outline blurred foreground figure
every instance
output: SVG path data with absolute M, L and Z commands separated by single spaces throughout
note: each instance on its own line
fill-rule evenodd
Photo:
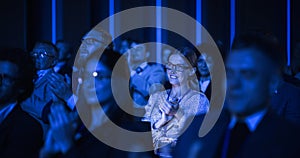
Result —
M 290 124 L 286 121 L 282 119 L 270 110 L 270 101 L 271 97 L 276 90 L 280 81 L 280 75 L 281 59 L 277 41 L 271 35 L 260 32 L 251 32 L 236 37 L 233 44 L 232 49 L 225 62 L 227 74 L 227 90 L 225 108 L 214 128 L 205 136 L 193 142 L 193 151 L 190 153 L 199 157 L 213 158 L 211 157 L 226 157 L 230 158 L 237 157 L 247 158 L 258 157 L 274 157 L 278 158 L 287 157 L 299 157 L 300 142 L 299 135 L 299 129 Z
M 20 50 L 12 49 L 1 49 L 0 52 L 0 157 L 5 158 L 38 157 L 38 151 L 42 144 L 43 132 L 40 124 L 33 118 L 28 114 L 22 110 L 19 103 L 30 95 L 33 89 L 33 85 L 34 67 L 29 55 L 24 52 Z

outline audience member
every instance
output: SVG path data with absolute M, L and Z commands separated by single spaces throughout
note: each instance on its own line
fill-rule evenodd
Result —
M 199 55 L 197 62 L 197 67 L 200 75 L 199 78 L 199 85 L 200 91 L 204 93 L 210 101 L 211 95 L 211 76 L 210 72 L 213 66 L 213 62 L 211 57 L 207 55 L 204 51 L 204 53 L 201 53 L 201 55 Z
M 198 91 L 198 85 L 191 85 L 192 81 L 197 80 L 196 73 L 197 57 L 194 51 L 188 48 L 184 48 L 170 54 L 168 61 L 166 65 L 167 72 L 170 84 L 173 85 L 171 89 L 153 94 L 150 97 L 148 105 L 145 107 L 146 111 L 146 117 L 150 118 L 151 122 L 151 126 L 154 146 L 156 154 L 163 157 L 170 157 L 174 156 L 172 151 L 175 147 L 177 139 L 183 131 L 189 121 L 187 120 L 192 116 L 202 113 L 202 114 L 207 112 L 209 107 L 209 102 L 205 95 Z
M 0 157 L 5 158 L 38 157 L 38 152 L 43 142 L 43 132 L 40 124 L 33 118 L 28 114 L 22 110 L 19 103 L 26 98 L 32 93 L 33 87 L 33 79 L 35 72 L 33 63 L 28 54 L 21 50 L 15 49 L 1 49 L 0 52 Z
M 57 47 L 58 51 L 58 61 L 56 65 L 53 67 L 54 71 L 59 73 L 63 75 L 68 74 L 66 75 L 71 76 L 72 71 L 72 67 L 73 63 L 71 60 L 72 54 L 73 54 L 73 50 L 70 43 L 67 42 L 63 40 L 57 40 L 55 46 Z
M 270 109 L 270 100 L 280 81 L 280 68 L 282 63 L 277 43 L 272 35 L 259 32 L 250 32 L 239 36 L 235 38 L 231 51 L 228 55 L 225 63 L 227 74 L 227 91 L 225 109 L 213 129 L 204 137 L 199 139 L 195 142 L 198 152 L 197 157 L 249 157 L 299 157 L 299 129 L 290 124 L 275 114 Z
M 57 96 L 54 90 L 61 91 L 61 89 L 57 90 L 60 87 L 52 87 L 49 81 L 55 75 L 58 79 L 56 84 L 64 84 L 64 77 L 54 71 L 53 68 L 57 62 L 58 54 L 56 47 L 50 42 L 37 42 L 32 50 L 31 55 L 34 61 L 37 72 L 36 77 L 34 83 L 34 88 L 33 92 L 31 96 L 21 103 L 23 110 L 27 112 L 39 120 L 47 123 L 48 114 L 49 112 L 49 108 L 53 102 L 57 102 L 62 101 L 66 98 L 66 95 L 70 95 L 71 91 L 70 89 L 69 93 L 63 93 L 64 96 Z
M 156 63 L 152 63 L 148 62 L 148 57 L 149 59 L 150 53 L 146 49 L 146 45 L 138 43 L 134 41 L 130 41 L 130 49 L 127 55 L 127 57 L 130 73 L 131 78 L 130 79 L 130 89 L 132 97 L 135 103 L 134 106 L 135 115 L 140 117 L 144 115 L 144 106 L 148 103 L 149 95 L 154 93 L 163 89 L 163 86 L 165 82 L 165 72 L 162 65 Z
M 118 46 L 118 52 L 122 54 L 126 53 L 129 49 L 130 48 L 129 41 L 131 40 L 128 40 L 124 39 L 123 41 L 122 39 Z
M 112 49 L 112 44 L 110 44 L 112 40 L 112 38 L 110 34 L 104 30 L 100 28 L 94 28 L 86 34 L 84 36 L 82 39 L 82 42 L 76 56 L 76 58 L 74 62 L 72 80 L 72 84 L 73 92 L 77 95 L 80 90 L 80 85 L 82 82 L 83 68 L 82 70 L 83 65 L 81 64 L 85 64 L 85 60 L 92 54 L 96 52 L 100 52 L 105 50 L 103 49 Z M 104 46 L 109 45 L 106 47 Z
M 66 109 L 61 105 L 53 106 L 50 118 L 51 127 L 47 136 L 46 142 L 40 153 L 40 157 L 44 158 L 49 157 L 99 157 L 100 154 L 103 157 L 127 157 L 136 153 L 132 153 L 123 152 L 108 146 L 92 135 L 89 131 L 92 131 L 103 136 L 112 138 L 113 137 L 117 139 L 118 135 L 113 135 L 114 131 L 107 132 L 109 127 L 108 122 L 108 118 L 115 123 L 119 125 L 128 123 L 127 120 L 122 120 L 122 114 L 114 99 L 112 92 L 111 81 L 112 83 L 112 72 L 115 64 L 120 58 L 120 54 L 106 48 L 99 61 L 96 55 L 91 55 L 86 59 L 86 63 L 84 69 L 84 76 L 81 90 L 82 92 L 77 104 L 78 111 L 86 116 L 90 116 L 90 120 L 83 120 L 83 121 L 87 127 L 85 128 L 82 123 L 78 119 L 77 113 L 68 113 Z M 126 71 L 127 66 L 120 74 L 116 74 L 117 80 L 123 83 L 126 81 L 126 75 L 128 71 Z M 145 153 L 137 153 L 138 155 L 149 156 Z M 126 61 L 122 59 L 122 61 L 126 66 Z M 131 145 L 129 141 L 127 145 Z

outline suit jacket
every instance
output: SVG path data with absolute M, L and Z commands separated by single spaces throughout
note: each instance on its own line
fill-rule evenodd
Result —
M 29 157 L 31 158 L 38 157 L 38 154 L 43 142 L 43 132 L 40 124 L 33 118 L 21 109 L 22 108 L 18 105 L 13 109 L 0 125 L 0 158 L 18 158 Z
M 291 157 L 299 157 L 300 155 L 299 151 L 300 147 L 299 129 L 290 124 L 273 113 L 268 111 L 254 132 L 251 133 L 241 147 L 237 157 L 246 158 L 251 158 L 255 157 L 261 158 L 270 157 L 274 158 Z M 220 157 L 224 141 L 225 133 L 228 127 L 230 121 L 230 117 L 228 113 L 223 112 L 220 117 L 216 124 L 213 128 L 207 135 L 202 138 L 198 138 L 198 139 L 192 143 L 196 145 L 197 150 L 196 157 L 214 158 Z
M 277 93 L 274 94 L 271 100 L 271 105 L 273 109 L 278 115 L 291 122 L 300 127 L 300 89 L 291 84 L 287 83 L 288 82 L 283 82 L 279 87 L 277 90 Z
M 141 73 L 137 74 L 137 73 L 133 76 L 132 76 L 130 80 L 131 93 L 134 101 L 139 104 L 142 105 L 146 105 L 148 101 L 149 97 L 149 90 L 152 84 L 159 83 L 163 85 L 165 82 L 165 72 L 162 65 L 152 63 L 148 63 Z
M 299 157 L 300 153 L 299 154 L 300 147 L 299 142 L 300 140 L 298 127 L 297 127 L 282 119 L 270 110 L 264 117 L 254 132 L 251 133 L 247 138 L 237 156 L 239 158 L 250 158 L 257 157 L 261 158 L 270 157 L 279 157 L 277 158 L 286 157 Z M 226 131 L 227 131 L 230 121 L 230 117 L 229 113 L 224 110 L 212 130 L 205 136 L 201 138 L 197 136 L 203 117 L 198 118 L 197 122 L 198 126 L 191 127 L 182 135 L 180 140 L 179 140 L 175 155 L 175 157 L 181 158 L 182 157 L 195 158 L 193 157 L 216 158 L 221 157 L 221 153 L 223 146 Z
M 50 70 L 42 77 L 37 79 L 37 81 L 35 81 L 34 90 L 31 96 L 27 99 L 21 103 L 22 109 L 30 114 L 35 117 L 39 119 L 41 119 L 43 114 L 44 107 L 48 104 L 53 102 L 54 101 L 58 100 L 54 93 L 51 90 L 49 81 L 47 79 L 52 73 L 56 73 L 52 70 Z

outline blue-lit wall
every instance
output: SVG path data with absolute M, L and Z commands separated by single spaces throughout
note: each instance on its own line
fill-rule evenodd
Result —
M 40 40 L 45 40 L 54 41 L 57 39 L 64 39 L 73 43 L 74 47 L 78 47 L 81 38 L 85 33 L 99 22 L 114 12 L 118 12 L 129 8 L 147 5 L 155 6 L 159 3 L 162 7 L 169 7 L 184 12 L 190 16 L 201 21 L 202 25 L 206 28 L 215 40 L 222 40 L 227 50 L 234 34 L 244 31 L 249 28 L 261 28 L 271 31 L 283 41 L 285 49 L 289 50 L 289 44 L 292 47 L 295 42 L 300 40 L 300 31 L 296 31 L 300 26 L 300 13 L 299 9 L 300 5 L 299 1 L 265 0 L 245 0 L 241 1 L 237 0 L 191 0 L 187 1 L 183 0 L 176 1 L 168 0 L 155 0 L 151 1 L 133 0 L 130 3 L 126 0 L 50 0 L 15 0 L 13 1 L 3 1 L 1 5 L 1 21 L 0 29 L 2 37 L 0 45 L 22 47 L 20 48 L 30 49 L 35 41 Z M 140 30 L 124 35 L 124 39 L 128 37 L 142 41 L 154 41 L 158 39 L 157 34 L 158 32 L 154 30 Z M 162 31 L 160 39 L 165 43 L 173 45 L 178 45 L 184 43 L 181 39 L 173 40 L 175 35 Z M 121 25 L 122 21 L 113 23 L 113 25 Z M 287 9 L 290 1 L 290 10 Z M 290 12 L 290 20 L 288 15 Z M 289 27 L 291 28 L 289 33 Z

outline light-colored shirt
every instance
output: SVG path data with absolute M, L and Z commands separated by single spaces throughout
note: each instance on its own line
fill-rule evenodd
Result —
M 63 62 L 58 62 L 53 68 L 55 72 L 57 72 L 64 66 L 66 62 L 62 61 Z
M 71 110 L 75 110 L 74 109 L 78 100 L 78 97 L 76 95 L 72 94 L 72 95 L 67 101 L 67 105 Z
M 0 112 L 0 125 L 4 120 L 6 118 L 16 105 L 16 102 L 13 103 L 10 103 L 10 104 L 3 106 L 5 107 L 1 109 Z
M 53 69 L 51 67 L 50 69 L 40 70 L 37 71 L 37 72 L 38 77 L 35 81 L 36 84 L 44 75 L 45 77 L 45 73 L 46 74 Z
M 145 69 L 146 65 L 147 67 L 147 62 L 143 62 L 139 67 L 143 69 Z M 137 73 L 134 69 L 133 71 L 131 71 L 130 75 L 131 77 L 135 75 Z M 141 75 L 143 72 L 140 72 Z
M 203 94 L 206 90 L 210 82 L 210 80 L 207 80 L 203 82 L 199 82 L 200 84 L 200 89 L 202 93 L 203 91 Z
M 254 132 L 257 127 L 263 118 L 266 113 L 267 110 L 265 109 L 248 116 L 244 119 L 242 120 L 244 121 L 251 132 Z M 229 129 L 232 129 L 235 125 L 237 123 L 238 119 L 236 116 L 232 116 L 231 121 L 229 125 Z

